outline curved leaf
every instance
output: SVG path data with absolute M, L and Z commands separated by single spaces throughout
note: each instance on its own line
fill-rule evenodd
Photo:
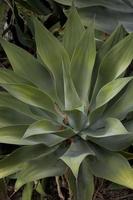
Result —
M 132 132 L 128 132 L 121 122 L 117 119 L 113 118 L 109 118 L 106 120 L 106 124 L 105 129 L 101 129 L 98 131 L 99 130 L 93 131 L 95 130 L 91 131 L 91 130 L 83 134 L 86 138 L 87 135 L 87 139 L 92 141 L 97 144 L 103 147 L 112 151 L 119 151 L 125 149 L 130 146 L 133 142 L 133 134 Z
M 89 147 L 84 141 L 79 139 L 79 140 L 72 141 L 72 142 L 70 146 L 66 152 L 65 152 L 63 156 L 62 154 L 61 160 L 63 160 L 69 167 L 72 171 L 74 176 L 75 176 L 76 180 L 77 179 L 79 171 L 79 168 L 82 162 L 85 158 L 86 157 L 89 155 L 95 155 L 93 151 Z
M 132 21 L 133 17 L 133 13 L 132 9 L 133 5 L 132 0 L 114 0 L 110 1 L 102 0 L 76 0 L 75 3 L 75 5 L 78 9 L 78 11 L 84 23 L 84 24 L 88 25 L 88 20 L 89 22 L 91 18 L 93 20 L 95 17 L 96 27 L 97 29 L 105 32 L 110 33 L 120 24 L 123 24 L 127 31 L 132 32 L 133 30 L 133 23 Z M 72 4 L 72 0 L 55 0 L 55 1 L 64 5 L 68 5 L 71 6 Z
M 76 9 L 75 10 L 74 5 L 71 9 L 68 19 L 65 26 L 63 41 L 63 44 L 65 48 L 69 54 L 70 58 L 73 56 L 74 51 L 77 46 L 78 42 L 80 39 L 85 30 L 84 26 L 83 26 L 79 16 Z
M 125 1 L 121 0 L 114 0 L 110 1 L 102 0 L 76 0 L 75 3 L 76 7 L 80 8 L 85 7 L 97 6 L 101 6 L 120 11 L 129 12 L 133 11 L 132 10 L 132 4 L 129 3 Z M 73 1 L 71 0 L 54 0 L 57 2 L 65 5 L 69 5 L 71 6 Z
M 132 111 L 133 111 L 133 100 L 132 102 L 133 96 L 133 80 L 130 84 L 129 82 L 129 85 L 125 92 L 116 102 L 115 104 L 108 108 L 103 117 L 105 118 L 109 117 L 113 117 L 121 119 L 124 119 L 127 114 Z
M 44 119 L 44 120 L 37 121 L 29 126 L 25 133 L 24 137 L 28 137 L 34 135 L 42 134 L 55 133 L 61 131 L 60 128 L 62 126 L 58 126 L 60 125 L 52 122 L 52 121 Z
M 126 78 L 121 78 L 114 80 L 110 82 L 100 89 L 100 90 L 96 98 L 96 108 L 100 107 L 107 103 L 109 101 L 121 91 L 129 82 L 130 81 L 133 79 L 133 77 L 130 77 Z
M 94 101 L 94 99 L 100 89 L 106 84 L 120 76 L 127 68 L 131 62 L 133 58 L 133 54 L 132 50 L 133 44 L 133 34 L 130 34 L 130 35 L 126 37 L 118 43 L 107 53 L 102 62 L 100 66 L 98 75 L 94 91 L 92 101 Z M 107 72 L 111 71 L 110 72 L 110 73 Z
M 18 75 L 11 70 L 7 69 L 1 69 L 0 72 L 0 81 L 1 85 L 3 83 L 5 84 L 8 83 L 6 84 L 10 83 L 8 84 L 13 83 L 27 83 L 31 85 L 32 85 L 30 82 L 23 78 Z
M 117 153 L 113 153 L 109 151 L 106 151 L 106 150 L 93 145 L 94 148 L 92 149 L 94 150 L 97 157 L 90 157 L 89 160 L 90 165 L 91 169 L 92 172 L 95 176 L 100 177 L 123 186 L 133 189 L 133 170 L 130 166 L 127 160 L 121 155 Z
M 23 191 L 22 196 L 22 200 L 31 200 L 32 199 L 33 187 L 33 183 L 32 182 L 27 184 L 26 184 Z
M 81 106 L 81 102 L 75 88 L 72 80 L 71 77 L 70 73 L 65 68 L 64 63 L 62 64 L 63 68 L 63 75 L 64 85 L 64 89 L 65 105 L 65 110 L 73 110 Z
M 89 163 L 88 164 L 87 160 L 84 160 L 81 165 L 79 171 L 77 186 L 77 199 L 79 200 L 83 199 L 81 200 L 92 200 L 93 195 L 94 191 L 94 182 L 93 178 L 94 180 L 92 173 L 91 174 Z
M 29 136 L 26 136 L 26 140 L 35 142 L 38 144 L 40 144 L 38 143 L 44 144 L 51 147 L 52 146 L 59 144 L 74 136 L 75 134 L 72 130 L 68 128 L 69 129 L 64 129 L 64 130 L 49 134 L 37 134 L 37 132 L 36 132 L 35 136 L 33 131 L 33 135 Z M 25 136 L 24 137 L 25 139 Z
M 5 159 L 0 160 L 0 177 L 2 178 L 8 176 L 17 172 L 21 170 L 25 165 L 25 163 L 38 157 L 43 154 L 47 154 L 51 149 L 43 145 L 42 145 L 38 144 L 40 145 L 26 146 L 22 147 L 16 150 L 4 158 Z
M 127 33 L 123 26 L 121 25 L 119 25 L 114 31 L 105 41 L 99 50 L 98 53 L 97 58 L 98 56 L 98 63 L 100 64 L 104 57 L 108 52 L 112 48 L 121 40 L 127 35 Z
M 26 138 L 26 140 L 28 140 L 30 142 L 35 142 L 37 144 L 43 144 L 49 147 L 52 147 L 58 144 L 60 144 L 66 140 L 66 139 L 67 138 L 56 135 L 52 134 L 48 134 L 44 135 L 40 134 L 41 135 L 34 135 Z
M 35 36 L 37 48 L 38 53 L 42 60 L 46 65 L 52 73 L 54 77 L 56 82 L 56 86 L 57 94 L 63 104 L 67 110 L 71 110 L 72 109 L 81 106 L 79 105 L 80 103 L 79 98 L 74 87 L 69 71 L 70 65 L 70 61 L 69 56 L 62 44 L 41 24 L 38 20 L 34 18 L 35 32 Z M 55 49 L 55 51 L 52 50 Z M 51 54 L 52 51 L 52 56 Z
M 45 91 L 44 92 L 48 93 L 51 97 L 55 97 L 53 79 L 50 74 L 46 67 L 41 65 L 38 61 L 37 59 L 36 59 L 30 54 L 26 51 L 19 47 L 2 39 L 0 39 L 0 43 L 1 43 L 5 51 L 12 66 L 15 73 L 24 78 L 30 81 L 41 89 Z
M 83 128 L 84 128 L 85 125 L 87 120 L 87 115 L 79 110 L 71 110 L 73 111 L 64 112 L 67 114 L 68 122 L 70 126 L 71 127 L 75 130 L 74 131 L 78 132 L 79 131 Z
M 78 94 L 80 98 L 85 105 L 88 105 L 88 97 L 90 89 L 91 78 L 93 67 L 95 62 L 96 52 L 96 46 L 94 36 L 94 31 L 93 24 L 90 24 L 88 29 L 85 32 L 79 41 L 79 42 L 74 52 L 71 62 L 71 73 L 74 84 Z
M 103 113 L 107 105 L 106 104 L 118 94 L 129 82 L 130 81 L 132 80 L 132 77 L 129 77 L 125 78 L 120 78 L 112 81 L 107 84 L 101 88 L 99 92 L 96 97 L 96 105 L 91 105 L 93 106 L 91 107 L 95 106 L 94 107 L 90 114 L 89 119 L 91 123 L 95 121 L 102 116 Z
M 87 7 L 78 9 L 78 11 L 82 19 L 84 24 L 86 25 L 88 24 L 88 20 L 92 19 L 93 20 L 95 16 L 95 19 L 96 29 L 110 34 L 119 24 L 122 24 L 128 32 L 132 32 L 133 29 L 132 28 L 133 23 L 132 22 L 133 13 L 127 12 L 123 12 L 115 10 L 104 8 L 106 7 L 97 6 L 93 6 L 91 7 Z
M 34 122 L 35 121 L 31 118 L 27 116 L 12 109 L 3 107 L 0 107 L 0 127 L 4 127 L 9 126 L 21 124 L 20 125 L 30 124 Z
M 0 107 L 4 107 L 9 108 L 21 113 L 30 117 L 34 119 L 39 119 L 39 117 L 37 115 L 33 114 L 29 106 L 26 104 L 20 101 L 12 96 L 8 93 L 4 92 L 0 92 Z
M 1 84 L 9 93 L 18 99 L 30 105 L 35 106 L 40 108 L 45 109 L 51 112 L 54 112 L 54 104 L 49 96 L 40 90 L 34 87 L 24 84 Z
M 0 143 L 12 144 L 19 145 L 32 145 L 36 144 L 36 142 L 30 141 L 23 139 L 23 136 L 28 126 L 26 125 L 19 125 L 13 126 L 14 125 L 0 128 Z
M 58 160 L 58 156 L 55 154 L 53 153 L 49 155 L 43 155 L 40 157 L 29 162 L 26 166 L 23 172 L 18 175 L 18 178 L 16 184 L 16 190 L 17 190 L 23 185 L 26 183 L 37 180 L 48 177 L 57 176 L 59 176 L 63 174 L 66 168 L 65 164 L 60 160 Z
M 117 27 L 113 32 L 105 41 L 102 46 L 101 46 L 97 52 L 96 60 L 95 63 L 92 76 L 91 88 L 91 92 L 90 99 L 91 99 L 92 92 L 94 87 L 94 85 L 96 81 L 99 68 L 100 64 L 103 60 L 105 56 L 108 52 L 113 47 L 121 40 L 127 35 L 127 33 L 123 26 L 121 25 Z

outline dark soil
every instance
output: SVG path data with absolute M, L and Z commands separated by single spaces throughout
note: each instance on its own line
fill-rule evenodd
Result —
M 102 179 L 98 179 L 98 184 L 96 184 L 96 187 L 94 195 L 93 200 L 133 200 L 133 190 L 128 189 L 120 186 L 118 186 L 107 181 L 105 181 Z
M 95 192 L 93 198 L 93 200 L 133 200 L 133 190 L 128 189 L 120 186 L 118 186 L 102 179 L 96 179 L 95 182 Z M 55 178 L 48 178 L 47 181 L 46 191 L 45 191 L 47 195 L 41 199 L 40 199 L 40 195 L 36 192 L 34 191 L 32 196 L 32 200 L 63 200 L 59 197 L 55 180 Z M 13 185 L 9 185 L 12 183 L 10 183 L 7 188 L 8 192 L 8 196 L 11 198 L 7 198 L 6 196 L 6 199 L 2 197 L 0 200 L 21 200 L 22 192 L 23 191 L 20 191 L 15 194 L 14 193 L 14 189 Z M 68 189 L 63 187 L 61 187 L 61 190 L 64 197 L 64 200 L 73 200 L 74 199 L 70 199 L 68 193 Z

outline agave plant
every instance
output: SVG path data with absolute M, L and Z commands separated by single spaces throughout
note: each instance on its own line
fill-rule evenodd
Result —
M 70 187 L 75 195 L 74 199 L 87 200 L 92 199 L 94 188 L 93 176 L 100 177 L 133 189 L 133 170 L 123 152 L 133 143 L 133 121 L 132 117 L 133 105 L 133 82 L 131 76 L 126 77 L 125 73 L 133 58 L 133 34 L 128 35 L 122 26 L 118 27 L 115 31 L 97 51 L 94 30 L 94 24 L 90 23 L 87 29 L 85 29 L 75 8 L 72 8 L 67 22 L 65 26 L 65 31 L 62 43 L 55 38 L 35 17 L 33 19 L 35 30 L 35 38 L 37 50 L 37 59 L 24 50 L 0 38 L 0 43 L 4 49 L 14 70 L 0 70 L 0 84 L 5 90 L 0 92 L 0 142 L 19 145 L 20 147 L 0 161 L 0 179 L 15 173 L 16 181 L 16 190 L 23 186 L 24 184 L 51 176 L 61 176 L 65 174 Z
M 115 27 L 119 24 L 123 24 L 126 29 L 130 32 L 133 32 L 133 1 L 131 0 L 114 0 L 110 1 L 102 0 L 74 0 L 75 4 L 82 18 L 85 23 L 91 18 L 91 19 L 95 18 L 96 20 L 96 27 L 99 31 L 100 30 L 111 33 L 113 31 Z M 71 6 L 73 0 L 53 0 L 65 6 Z

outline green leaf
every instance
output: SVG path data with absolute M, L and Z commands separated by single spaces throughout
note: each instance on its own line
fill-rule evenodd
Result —
M 30 105 L 38 107 L 46 110 L 52 112 L 54 112 L 54 104 L 51 99 L 47 94 L 36 88 L 25 84 L 2 84 L 2 88 L 3 87 L 12 95 L 18 99 Z
M 43 155 L 38 158 L 31 161 L 26 165 L 24 170 L 18 176 L 18 178 L 16 184 L 16 190 L 17 190 L 23 185 L 26 183 L 37 180 L 44 178 L 55 176 L 59 176 L 63 174 L 66 168 L 66 167 L 61 160 L 58 160 L 58 155 L 54 153 L 47 155 Z
M 126 1 L 116 0 L 108 1 L 108 2 L 105 0 L 88 0 L 90 1 L 84 0 L 76 0 L 75 3 L 75 5 L 79 8 L 86 7 L 97 6 L 101 6 L 115 10 L 125 11 L 126 12 L 125 8 L 126 9 L 129 11 L 131 11 L 131 7 L 132 3 L 131 2 L 130 4 L 131 0 L 127 1 L 127 0 Z M 65 5 L 70 5 L 71 7 L 71 5 L 73 1 L 74 0 L 54 0 L 57 2 Z
M 70 61 L 69 56 L 66 51 L 62 44 L 41 24 L 38 20 L 34 18 L 35 32 L 35 36 L 37 48 L 38 53 L 42 60 L 46 65 L 53 75 L 54 79 L 55 77 L 57 94 L 61 101 L 64 106 L 65 103 L 65 108 L 68 109 L 72 109 L 73 107 L 75 108 L 80 106 L 79 98 L 74 87 L 70 74 L 69 70 L 70 66 Z
M 89 26 L 89 27 L 85 32 L 79 41 L 77 46 L 74 52 L 71 63 L 71 75 L 76 89 L 79 96 L 83 103 L 84 104 L 87 106 L 88 104 L 88 98 L 90 87 L 92 72 L 95 60 L 96 54 L 96 46 L 94 36 L 94 26 L 91 22 Z
M 12 109 L 4 107 L 0 107 L 0 127 L 3 127 L 15 125 L 21 124 L 19 125 L 30 124 L 34 122 L 34 120 L 33 119 L 27 116 Z
M 25 133 L 24 137 L 28 137 L 34 135 L 42 134 L 55 133 L 61 131 L 60 128 L 59 124 L 53 123 L 52 121 L 44 119 L 44 120 L 37 121 L 29 126 Z
M 5 51 L 12 66 L 15 73 L 22 77 L 23 77 L 29 81 L 30 81 L 52 97 L 54 98 L 55 97 L 54 90 L 53 78 L 50 74 L 46 67 L 40 64 L 36 58 L 35 58 L 30 54 L 26 51 L 19 47 L 2 39 L 0 39 L 0 43 L 1 43 Z
M 107 109 L 107 110 L 104 115 L 104 118 L 111 117 L 119 118 L 120 119 L 124 119 L 127 114 L 132 111 L 133 111 L 133 100 L 132 102 L 133 96 L 133 81 L 130 83 L 129 83 L 128 87 L 124 94 L 116 101 L 116 103 Z
M 117 25 L 121 24 L 130 32 L 132 32 L 133 30 L 132 15 L 132 7 L 133 5 L 132 0 L 113 0 L 109 1 L 103 0 L 88 0 L 90 1 L 84 0 L 76 0 L 74 3 L 77 8 L 82 20 L 84 23 L 84 24 L 88 25 L 88 21 L 92 20 L 95 18 L 96 23 L 96 27 L 97 29 L 107 33 L 111 33 L 115 28 Z M 68 5 L 71 6 L 72 4 L 72 0 L 55 0 L 55 1 L 64 5 Z
M 77 199 L 79 200 L 83 199 L 81 200 L 92 200 L 93 195 L 94 191 L 94 183 L 93 176 L 90 170 L 89 163 L 88 164 L 87 160 L 84 160 L 81 165 L 79 171 L 77 186 Z
M 70 128 L 71 127 L 77 132 L 81 130 L 85 125 L 87 120 L 87 115 L 79 110 L 75 110 L 77 109 L 70 111 L 64 113 L 66 113 L 68 118 L 68 123 L 70 124 Z
M 82 200 L 80 199 L 87 200 L 92 200 L 92 198 L 94 191 L 94 187 L 93 176 L 90 170 L 89 164 L 86 159 L 81 163 L 81 165 L 79 169 L 79 173 L 77 179 L 77 181 L 70 170 L 68 169 L 66 173 L 65 172 L 65 176 L 67 180 L 69 188 L 69 198 L 76 200 Z
M 119 9 L 119 11 L 114 9 L 108 9 L 102 6 L 92 6 L 90 7 L 86 7 L 78 9 L 78 11 L 85 25 L 89 24 L 88 23 L 88 20 L 93 20 L 95 16 L 95 18 L 96 29 L 110 34 L 119 24 L 123 24 L 123 25 L 126 29 L 128 32 L 132 32 L 133 28 L 132 30 L 132 12 L 133 11 L 129 12 L 125 9 L 125 12 L 121 12 Z M 132 7 L 131 5 L 130 9 Z M 95 12 L 95 15 L 94 14 Z
M 0 72 L 0 83 L 3 84 L 1 83 L 5 84 L 8 83 L 6 84 L 15 83 L 27 83 L 31 85 L 32 85 L 30 82 L 23 78 L 18 75 L 11 70 L 7 69 L 1 69 Z
M 96 81 L 99 68 L 100 64 L 103 60 L 105 56 L 111 49 L 113 47 L 121 40 L 127 35 L 127 33 L 123 26 L 121 25 L 117 27 L 113 32 L 105 41 L 102 46 L 98 49 L 96 58 L 95 65 L 93 69 L 92 79 L 91 86 L 91 90 L 90 99 L 92 94 L 92 93 L 94 86 L 94 85 Z
M 29 105 L 26 104 L 20 101 L 12 96 L 8 93 L 4 92 L 0 92 L 0 107 L 4 107 L 12 109 L 18 112 L 30 117 L 34 119 L 38 119 L 39 117 L 36 115 L 35 115 L 32 113 L 30 108 Z
M 38 117 L 35 119 L 39 120 L 46 119 L 51 120 L 56 123 L 62 123 L 63 119 L 61 115 L 60 116 L 58 112 L 58 115 L 55 115 L 55 114 L 48 111 L 42 109 L 38 107 L 30 106 L 29 106 L 32 113 L 36 116 Z
M 79 168 L 82 162 L 85 158 L 86 157 L 89 155 L 95 155 L 93 151 L 89 147 L 83 140 L 78 139 L 73 141 L 73 140 L 72 138 L 72 142 L 70 146 L 66 152 L 65 152 L 63 156 L 62 154 L 61 160 L 63 160 L 68 166 L 72 171 L 74 176 L 75 176 L 76 180 L 77 179 L 79 171 Z
M 60 129 L 59 131 L 52 134 L 53 133 L 47 134 L 42 134 L 44 133 L 39 134 L 37 133 L 37 129 L 32 133 L 34 134 L 30 133 L 33 135 L 27 137 L 26 135 L 26 140 L 28 140 L 32 142 L 44 144 L 51 147 L 52 146 L 56 145 L 60 143 L 61 143 L 67 139 L 71 138 L 71 137 L 75 136 L 75 132 L 72 129 L 68 128 L 61 131 Z M 36 130 L 36 135 L 35 133 Z M 25 139 L 25 136 L 24 137 Z
M 127 68 L 131 62 L 133 58 L 132 48 L 133 46 L 133 34 L 130 34 L 130 35 L 126 37 L 118 43 L 107 53 L 102 62 L 100 66 L 98 76 L 95 87 L 92 100 L 94 101 L 94 97 L 96 96 L 98 92 L 104 85 L 120 76 Z M 110 72 L 110 73 L 107 72 L 111 71 Z
M 32 136 L 38 136 L 38 138 L 42 136 L 40 135 L 45 135 L 44 138 L 48 136 L 49 137 L 54 137 L 54 135 L 57 136 L 64 138 L 68 138 L 71 137 L 76 134 L 73 130 L 74 129 L 72 129 L 68 127 L 67 128 L 64 126 L 60 124 L 54 122 L 50 120 L 44 119 L 42 120 L 40 120 L 35 122 L 29 126 L 24 135 L 24 139 L 25 138 Z
M 107 84 L 101 88 L 96 97 L 96 102 L 93 106 L 92 104 L 93 109 L 91 113 L 90 114 L 89 119 L 91 123 L 95 121 L 102 116 L 103 113 L 107 105 L 106 104 L 118 94 L 129 82 L 130 81 L 132 80 L 132 77 L 129 77 L 125 78 L 120 78 L 112 81 Z
M 25 165 L 26 161 L 27 163 L 28 161 L 36 158 L 43 154 L 47 154 L 47 153 L 52 150 L 43 145 L 39 144 L 40 145 L 26 146 L 19 148 L 7 156 L 3 158 L 5 159 L 0 160 L 0 178 L 2 178 L 8 176 L 17 172 L 23 169 Z
M 93 145 L 94 148 L 92 149 L 95 151 L 96 157 L 89 157 L 89 161 L 92 173 L 97 177 L 100 177 L 110 181 L 124 186 L 129 188 L 133 189 L 133 170 L 130 166 L 127 160 L 121 155 L 117 153 L 113 153 L 111 152 Z
M 33 187 L 33 183 L 31 182 L 32 183 L 27 183 L 24 187 L 24 189 L 22 195 L 22 200 L 32 200 Z
M 9 126 L 1 128 L 0 129 L 0 143 L 12 144 L 19 145 L 32 145 L 37 143 L 35 142 L 34 142 L 22 139 L 25 132 L 28 126 L 26 125 L 17 125 L 15 126 L 11 125 L 13 126 Z
M 100 90 L 96 98 L 96 109 L 102 106 L 108 102 L 122 90 L 129 82 L 130 81 L 133 79 L 133 77 L 128 77 L 126 78 L 121 78 L 114 80 L 110 82 L 100 89 Z
M 74 109 L 79 107 L 81 106 L 81 102 L 74 86 L 70 73 L 67 68 L 66 70 L 63 62 L 62 66 L 63 64 L 63 72 L 64 88 L 65 104 L 65 110 L 74 110 Z
M 38 181 L 36 184 L 35 190 L 41 195 L 41 197 L 47 196 L 46 195 L 46 194 L 44 190 L 46 180 L 43 179 L 42 181 Z
M 45 135 L 34 135 L 26 138 L 26 141 L 33 142 L 37 144 L 43 144 L 49 147 L 52 147 L 58 144 L 60 144 L 67 139 L 64 137 L 59 136 L 57 135 L 51 134 L 47 134 Z
M 64 102 L 63 80 L 62 77 L 63 72 L 62 65 L 62 61 L 64 60 L 66 61 L 64 61 L 68 68 L 69 68 L 69 65 L 70 61 L 68 56 L 65 50 L 59 41 L 43 26 L 38 20 L 34 18 L 33 21 L 34 21 L 35 31 L 35 38 L 37 47 L 37 51 L 40 57 L 44 63 L 52 73 L 55 79 L 56 83 L 56 85 L 57 93 L 63 104 Z M 54 52 L 53 50 L 54 48 Z M 52 51 L 52 55 L 51 53 Z
M 106 119 L 106 127 L 103 129 L 98 130 L 94 131 L 86 131 L 87 139 L 92 141 L 97 144 L 103 147 L 112 151 L 119 151 L 125 149 L 130 146 L 133 142 L 133 136 L 132 132 L 128 132 L 121 122 L 117 119 L 113 118 L 110 118 Z
M 65 26 L 63 41 L 63 44 L 65 48 L 69 54 L 70 58 L 72 57 L 75 49 L 81 37 L 85 30 L 84 26 L 83 26 L 77 11 L 74 7 L 73 5 L 72 7 L 69 14 L 68 19 Z
M 117 27 L 114 31 L 107 39 L 103 44 L 99 50 L 98 53 L 97 57 L 97 61 L 98 63 L 96 64 L 100 64 L 103 59 L 105 56 L 110 50 L 112 48 L 121 40 L 127 35 L 127 33 L 123 26 L 121 25 Z

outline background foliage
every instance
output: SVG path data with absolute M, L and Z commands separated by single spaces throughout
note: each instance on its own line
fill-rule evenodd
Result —
M 87 24 L 89 19 L 94 19 L 95 17 L 96 24 L 96 28 L 102 31 L 108 32 L 109 33 L 113 31 L 118 24 L 123 24 L 123 25 L 129 33 L 133 31 L 133 1 L 131 0 L 113 0 L 109 1 L 103 0 L 76 0 L 75 3 L 75 4 L 78 9 L 78 11 L 84 22 Z M 72 2 L 72 0 L 54 0 L 57 2 L 64 5 L 68 5 L 71 6 Z

